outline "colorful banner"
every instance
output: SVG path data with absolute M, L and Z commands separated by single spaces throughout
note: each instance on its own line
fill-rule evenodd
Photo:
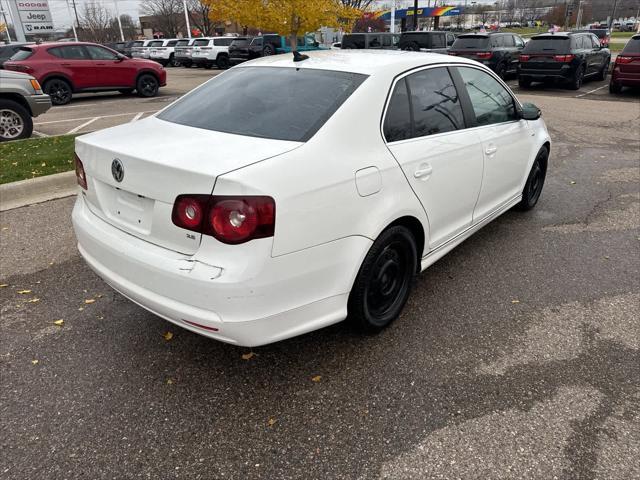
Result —
M 461 15 L 463 8 L 452 6 L 445 6 L 443 7 L 418 8 L 417 13 L 419 17 L 435 17 L 444 16 Z M 395 18 L 400 19 L 414 16 L 414 8 L 408 9 L 396 9 Z M 391 9 L 374 13 L 374 18 L 378 18 L 387 21 L 389 21 L 391 17 Z

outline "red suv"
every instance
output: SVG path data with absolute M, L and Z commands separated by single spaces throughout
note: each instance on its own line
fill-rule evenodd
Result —
M 66 42 L 24 46 L 8 60 L 4 64 L 4 69 L 24 72 L 36 77 L 42 86 L 45 93 L 49 94 L 54 105 L 61 105 L 69 103 L 74 92 L 89 92 L 114 90 L 129 94 L 135 89 L 140 96 L 152 97 L 157 95 L 159 87 L 166 85 L 166 72 L 160 64 L 149 60 L 129 58 L 103 46 L 90 43 Z
M 623 86 L 636 87 L 640 87 L 640 34 L 633 36 L 628 42 L 622 51 L 618 55 L 615 61 L 609 87 L 611 93 L 621 93 Z

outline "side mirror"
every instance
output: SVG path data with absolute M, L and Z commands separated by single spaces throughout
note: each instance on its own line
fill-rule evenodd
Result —
M 117 61 L 120 62 L 124 61 L 127 57 L 125 55 L 119 54 L 117 58 Z
M 520 115 L 521 119 L 532 121 L 539 119 L 542 115 L 541 111 L 538 107 L 531 103 L 524 103 L 522 106 L 522 110 L 520 111 Z

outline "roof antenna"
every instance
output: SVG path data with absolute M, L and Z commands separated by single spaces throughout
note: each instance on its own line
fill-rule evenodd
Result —
M 300 62 L 309 58 L 309 56 L 304 54 L 301 54 L 297 51 L 293 51 L 294 63 L 295 62 Z

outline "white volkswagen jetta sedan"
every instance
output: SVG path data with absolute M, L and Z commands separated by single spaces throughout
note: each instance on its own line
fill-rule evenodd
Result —
M 379 331 L 399 316 L 409 296 L 413 277 L 494 218 L 515 206 L 526 211 L 535 205 L 543 187 L 551 143 L 539 110 L 531 104 L 522 105 L 496 75 L 477 62 L 443 55 L 394 51 L 313 52 L 307 60 L 296 61 L 289 55 L 267 57 L 241 65 L 215 77 L 150 118 L 76 138 L 76 170 L 81 189 L 72 216 L 80 252 L 90 267 L 117 291 L 153 313 L 193 332 L 237 345 L 256 346 L 288 338 L 349 318 L 365 331 Z

